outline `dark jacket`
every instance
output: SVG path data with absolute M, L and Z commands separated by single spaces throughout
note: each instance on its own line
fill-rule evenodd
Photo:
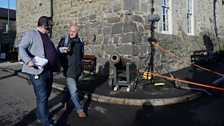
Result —
M 63 73 L 65 77 L 74 78 L 76 78 L 80 76 L 83 71 L 83 66 L 82 59 L 84 52 L 84 44 L 82 40 L 78 37 L 72 40 L 73 39 L 66 39 L 66 37 L 61 39 L 58 45 L 58 50 L 60 46 L 61 47 L 66 47 L 64 46 L 69 45 L 65 43 L 69 43 L 69 44 L 71 48 L 69 52 L 64 54 L 65 53 L 61 53 L 60 56 L 61 65 L 63 68 Z

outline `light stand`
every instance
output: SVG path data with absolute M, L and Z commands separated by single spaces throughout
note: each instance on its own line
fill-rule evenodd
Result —
M 158 22 L 160 20 L 160 16 L 158 14 L 154 14 L 154 0 L 151 0 L 151 4 L 152 6 L 151 11 L 151 15 L 149 15 L 148 19 L 151 23 L 151 27 L 150 28 L 151 32 L 151 36 L 148 40 L 151 45 L 150 62 L 149 60 L 148 67 L 148 71 L 146 72 L 154 73 L 154 62 L 155 48 L 153 44 L 151 43 L 153 42 L 157 42 L 155 35 L 155 22 Z M 154 84 L 154 77 L 155 76 L 151 75 L 150 82 L 152 84 Z M 147 79 L 148 77 L 149 73 L 148 75 L 147 73 Z
M 148 40 L 151 45 L 151 47 L 150 60 L 148 64 L 148 68 L 147 72 L 154 73 L 154 62 L 155 48 L 153 44 L 151 43 L 156 42 L 157 42 L 157 40 L 155 36 L 155 22 L 158 22 L 160 19 L 159 15 L 155 14 L 151 14 L 149 17 L 149 21 L 151 21 L 151 29 L 150 27 L 151 32 L 151 36 Z M 154 84 L 154 77 L 155 76 L 151 75 L 150 82 L 152 84 Z M 147 76 L 149 75 L 148 73 Z
M 155 46 L 153 44 L 154 41 L 156 44 L 157 40 L 155 34 L 155 23 L 159 21 L 160 20 L 160 16 L 158 14 L 154 14 L 154 0 L 151 0 L 152 4 L 151 2 L 152 7 L 151 9 L 151 13 L 148 18 L 149 22 L 151 22 L 150 31 L 151 29 L 151 36 L 152 37 L 148 38 L 148 41 L 151 45 L 151 52 L 149 56 L 147 57 L 146 64 L 148 59 L 151 61 L 148 62 L 148 66 L 146 67 L 144 71 L 147 71 L 147 76 L 145 77 L 146 79 L 150 78 L 150 84 L 154 84 L 155 83 L 154 80 L 154 76 L 151 74 L 150 76 L 149 72 L 152 73 L 154 73 L 154 60 L 155 50 Z M 141 85 L 144 87 L 146 84 Z M 148 58 L 150 55 L 150 59 Z M 144 74 L 143 72 L 143 76 L 144 78 Z
M 160 19 L 159 15 L 155 14 L 151 14 L 148 19 L 149 19 L 150 23 L 151 21 L 151 26 L 150 28 L 151 32 L 151 36 L 152 37 L 148 38 L 148 42 L 150 43 L 151 49 L 150 55 L 147 57 L 146 61 L 147 64 L 147 60 L 149 60 L 148 65 L 145 69 L 144 71 L 148 73 L 147 74 L 145 78 L 150 80 L 150 82 L 146 84 L 141 85 L 144 87 L 149 84 L 155 84 L 154 80 L 154 76 L 151 74 L 150 76 L 150 73 L 154 73 L 154 63 L 155 49 L 155 45 L 154 47 L 153 42 L 156 43 L 157 41 L 156 37 L 155 36 L 155 22 L 158 22 Z M 144 74 L 143 72 L 143 76 L 144 78 Z M 151 57 L 149 58 L 148 58 L 149 56 Z

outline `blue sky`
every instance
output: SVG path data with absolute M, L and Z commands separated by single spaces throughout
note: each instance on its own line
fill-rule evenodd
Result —
M 9 8 L 12 9 L 16 10 L 16 0 L 5 0 L 0 0 L 0 7 L 3 8 L 8 8 L 8 1 L 9 1 Z

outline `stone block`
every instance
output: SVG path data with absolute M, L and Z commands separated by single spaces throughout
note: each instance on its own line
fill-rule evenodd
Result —
M 139 11 L 139 0 L 123 0 L 123 6 L 124 10 L 138 11 Z
M 110 34 L 121 34 L 122 32 L 123 23 L 117 23 L 113 25 L 112 28 L 112 33 Z

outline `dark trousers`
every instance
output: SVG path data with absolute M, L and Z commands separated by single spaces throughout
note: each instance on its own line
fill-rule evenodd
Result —
M 67 84 L 66 87 L 64 89 L 63 93 L 62 104 L 65 104 L 67 101 L 68 103 L 71 97 L 70 93 L 68 89 Z

